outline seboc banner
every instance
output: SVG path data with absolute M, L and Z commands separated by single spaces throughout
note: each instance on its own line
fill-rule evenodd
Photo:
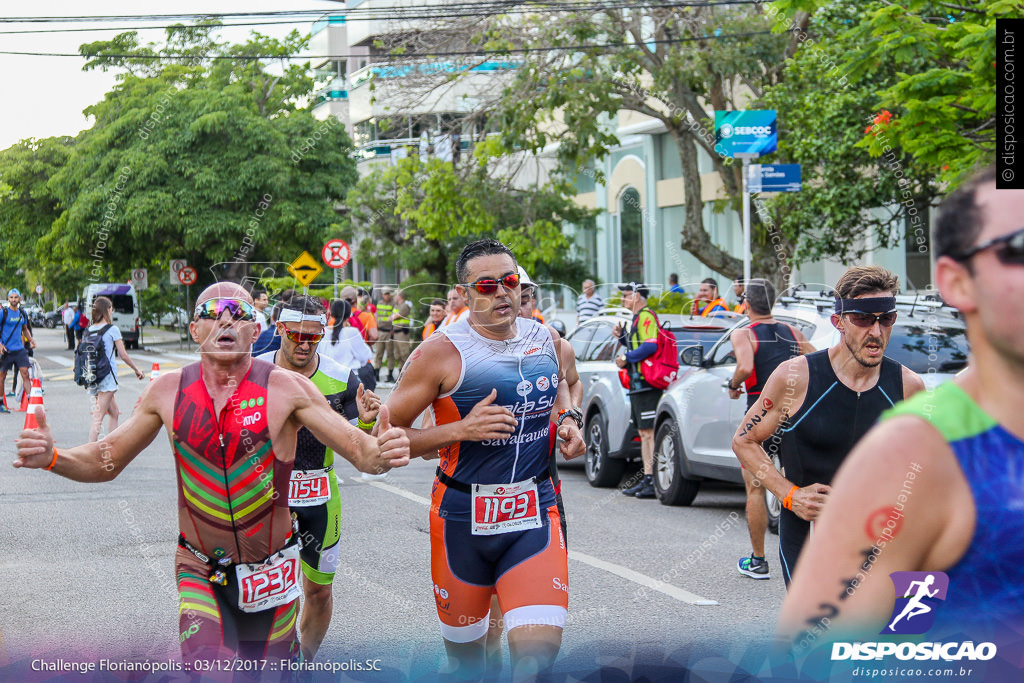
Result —
M 768 110 L 730 111 L 715 111 L 715 136 L 716 140 L 715 151 L 725 157 L 734 157 L 738 154 L 752 154 L 760 156 L 776 151 L 777 147 L 776 110 Z

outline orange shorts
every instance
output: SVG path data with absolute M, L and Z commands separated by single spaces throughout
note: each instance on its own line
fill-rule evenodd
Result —
M 547 523 L 540 528 L 488 536 L 471 535 L 471 523 L 445 519 L 432 512 L 430 516 L 431 564 L 434 594 L 443 638 L 458 643 L 472 642 L 486 635 L 491 596 L 496 591 L 507 629 L 528 625 L 548 625 L 564 627 L 568 604 L 567 551 L 557 505 L 547 508 Z

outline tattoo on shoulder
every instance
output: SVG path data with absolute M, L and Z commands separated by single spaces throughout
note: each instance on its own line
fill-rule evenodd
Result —
M 894 506 L 887 506 L 876 509 L 868 515 L 864 528 L 868 541 L 879 547 L 882 547 L 897 536 L 902 527 L 903 521 L 903 514 Z
M 761 422 L 768 412 L 768 408 L 763 408 L 760 414 L 752 416 L 739 433 L 740 436 L 743 436 L 750 432 L 755 426 Z M 765 400 L 770 404 L 770 400 L 766 399 Z

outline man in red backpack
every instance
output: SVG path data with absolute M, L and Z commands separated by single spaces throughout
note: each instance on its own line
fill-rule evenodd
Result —
M 655 313 L 646 306 L 650 288 L 642 284 L 630 283 L 619 287 L 623 293 L 622 306 L 631 310 L 634 314 L 629 333 L 625 334 L 621 324 L 615 328 L 614 334 L 627 350 L 616 358 L 616 364 L 621 368 L 630 367 L 630 386 L 629 395 L 633 422 L 639 433 L 644 476 L 638 484 L 622 490 L 623 495 L 644 499 L 656 498 L 653 482 L 654 424 L 656 408 L 663 390 L 654 387 L 645 380 L 640 370 L 640 363 L 657 352 L 659 322 Z

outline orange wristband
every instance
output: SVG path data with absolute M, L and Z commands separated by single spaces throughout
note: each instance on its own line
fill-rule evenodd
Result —
M 58 452 L 55 446 L 53 449 L 53 458 L 50 464 L 45 469 L 49 472 L 55 466 L 58 456 Z
M 795 484 L 790 490 L 782 501 L 782 506 L 788 510 L 792 510 L 792 496 L 795 491 L 799 489 Z

